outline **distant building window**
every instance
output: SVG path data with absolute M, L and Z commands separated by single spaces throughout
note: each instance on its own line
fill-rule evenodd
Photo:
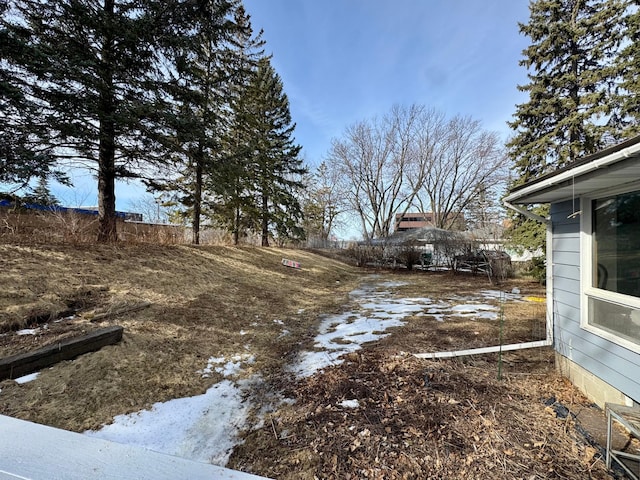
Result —
M 634 350 L 640 346 L 640 191 L 630 191 L 586 200 L 584 206 L 588 206 L 583 219 L 583 230 L 586 234 L 583 252 L 587 254 L 583 276 L 586 313 L 586 325 L 602 332 L 605 336 L 626 346 L 632 345 Z

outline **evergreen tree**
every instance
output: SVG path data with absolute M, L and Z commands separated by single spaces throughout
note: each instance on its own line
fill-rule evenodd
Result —
M 519 63 L 529 69 L 529 84 L 518 87 L 529 94 L 529 100 L 517 106 L 513 121 L 508 124 L 516 133 L 507 144 L 519 174 L 516 183 L 523 183 L 593 152 L 620 138 L 620 132 L 610 125 L 609 120 L 616 115 L 618 106 L 612 91 L 619 76 L 619 69 L 613 60 L 618 53 L 623 39 L 623 17 L 628 2 L 624 0 L 535 0 L 530 3 L 530 23 L 520 25 L 520 31 L 531 39 L 532 44 L 523 51 L 524 59 Z
M 624 136 L 629 137 L 640 134 L 640 0 L 635 0 L 625 19 L 626 33 L 626 41 L 625 46 L 619 58 L 622 78 L 619 100 L 622 106 L 620 117 L 621 128 L 623 129 Z
M 264 58 L 260 61 L 247 92 L 249 102 L 247 123 L 253 138 L 249 144 L 250 166 L 263 246 L 269 246 L 269 237 L 271 232 L 275 232 L 280 238 L 303 237 L 303 232 L 300 223 L 303 214 L 295 191 L 304 188 L 299 177 L 307 172 L 298 156 L 302 147 L 294 143 L 293 133 L 295 128 L 290 115 L 288 98 L 284 92 L 282 81 L 271 65 L 269 58 Z
M 249 17 L 241 6 L 236 11 L 236 29 L 234 33 L 231 48 L 225 51 L 231 74 L 227 100 L 228 110 L 228 123 L 222 136 L 220 161 L 209 178 L 208 188 L 213 198 L 211 206 L 215 220 L 232 232 L 234 245 L 239 243 L 241 233 L 256 229 L 255 219 L 257 216 L 252 194 L 251 158 L 250 145 L 252 140 L 250 103 L 247 92 L 258 64 L 258 60 L 264 56 L 263 48 L 262 31 L 254 36 Z
M 223 141 L 223 156 L 214 176 L 210 177 L 209 189 L 214 194 L 211 204 L 214 218 L 217 223 L 230 231 L 233 237 L 234 246 L 240 243 L 240 237 L 251 231 L 260 230 L 257 221 L 258 213 L 254 199 L 253 179 L 247 137 L 243 135 L 246 131 L 234 110 L 232 124 Z
M 46 176 L 43 176 L 38 179 L 36 186 L 32 189 L 31 193 L 25 196 L 23 200 L 28 202 L 46 206 L 55 206 L 59 205 L 57 198 L 51 193 Z
M 11 12 L 8 3 L 0 1 L 0 183 L 10 184 L 16 191 L 28 185 L 31 179 L 51 175 L 63 183 L 67 183 L 66 177 L 59 171 L 55 169 L 55 159 L 46 148 L 42 147 L 40 141 L 45 131 L 41 118 L 43 110 L 32 100 L 32 90 L 24 80 L 24 71 L 18 64 L 22 58 L 38 55 L 28 43 L 29 33 L 27 29 L 13 27 L 9 21 Z
M 191 220 L 192 232 L 192 243 L 198 244 L 200 240 L 200 229 L 206 195 L 205 184 L 217 167 L 221 146 L 221 137 L 227 122 L 229 87 L 232 76 L 229 51 L 235 30 L 247 28 L 234 21 L 234 16 L 241 7 L 238 0 L 205 0 L 185 5 L 193 10 L 184 12 L 190 26 L 173 40 L 167 89 L 174 109 L 173 115 L 169 120 L 170 137 L 164 141 L 174 150 L 174 162 L 179 172 L 177 177 L 149 182 L 153 189 L 173 190 Z
M 621 138 L 623 134 L 615 125 L 620 113 L 620 105 L 614 91 L 620 76 L 620 68 L 615 59 L 619 53 L 624 37 L 623 19 L 628 4 L 628 0 L 532 0 L 529 5 L 530 17 L 528 24 L 520 24 L 520 32 L 531 38 L 531 45 L 523 51 L 524 59 L 519 63 L 528 69 L 529 84 L 518 87 L 529 94 L 529 100 L 517 106 L 513 121 L 508 124 L 515 132 L 507 145 L 518 175 L 512 186 L 524 183 L 586 155 L 592 153 Z M 527 220 L 520 215 L 514 215 L 510 234 L 512 242 L 519 242 L 519 246 L 535 250 L 544 246 L 545 230 L 543 225 Z M 534 207 L 536 213 L 543 214 L 539 207 Z
M 135 176 L 137 166 L 151 158 L 152 146 L 153 115 L 159 108 L 153 104 L 158 68 L 156 47 L 168 20 L 167 12 L 172 10 L 174 3 L 157 0 L 107 0 L 100 2 L 85 0 L 20 0 L 13 3 L 12 15 L 5 25 L 11 35 L 23 34 L 28 55 L 10 59 L 11 63 L 20 74 L 21 89 L 34 97 L 39 108 L 40 124 L 46 126 L 41 148 L 58 158 L 93 163 L 98 179 L 99 241 L 117 240 L 115 206 L 115 182 L 117 178 Z

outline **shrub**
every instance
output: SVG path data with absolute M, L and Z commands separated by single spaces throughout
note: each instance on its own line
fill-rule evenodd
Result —
M 403 245 L 400 249 L 397 255 L 397 258 L 399 262 L 405 265 L 408 270 L 412 270 L 413 266 L 420 263 L 421 259 L 422 250 L 415 245 Z
M 546 259 L 544 255 L 539 257 L 535 257 L 530 261 L 530 265 L 528 269 L 527 274 L 531 276 L 544 285 L 546 282 Z
M 384 256 L 384 250 L 382 247 L 366 245 L 353 245 L 347 249 L 348 256 L 354 259 L 356 263 L 356 265 L 360 267 L 365 266 L 370 263 L 381 264 Z

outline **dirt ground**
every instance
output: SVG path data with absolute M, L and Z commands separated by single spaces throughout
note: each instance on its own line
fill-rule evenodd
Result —
M 125 327 L 123 342 L 43 370 L 37 380 L 21 385 L 10 379 L 0 382 L 0 413 L 75 431 L 97 428 L 117 415 L 147 409 L 154 403 L 201 393 L 222 378 L 197 375 L 211 356 L 232 356 L 249 342 L 256 359 L 245 375 L 261 374 L 268 389 L 292 400 L 262 417 L 234 451 L 228 467 L 278 479 L 387 479 L 416 478 L 609 479 L 599 447 L 581 427 L 580 416 L 603 416 L 570 383 L 556 374 L 550 348 L 505 353 L 500 363 L 497 354 L 442 360 L 420 360 L 411 354 L 496 345 L 500 337 L 500 321 L 453 317 L 440 321 L 427 315 L 410 317 L 387 337 L 347 356 L 346 362 L 299 381 L 287 369 L 299 351 L 311 349 L 322 315 L 341 312 L 348 303 L 348 293 L 373 273 L 381 280 L 402 281 L 393 292 L 397 297 L 426 296 L 436 301 L 489 289 L 511 292 L 516 287 L 523 297 L 541 298 L 545 292 L 539 284 L 522 278 L 491 286 L 486 278 L 440 272 L 366 271 L 309 251 L 248 248 L 129 245 L 112 246 L 0 244 L 0 358 L 19 353 L 97 328 L 117 324 Z M 545 338 L 544 302 L 501 302 L 505 344 Z M 283 257 L 302 262 L 300 271 L 282 266 Z M 18 335 L 18 329 L 37 328 L 34 335 Z M 344 400 L 358 400 L 356 407 L 345 407 Z M 291 333 L 281 337 L 281 324 Z

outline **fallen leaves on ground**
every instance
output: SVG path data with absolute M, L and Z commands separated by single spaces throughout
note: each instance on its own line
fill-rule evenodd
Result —
M 543 401 L 551 395 L 562 398 L 565 391 L 576 399 L 572 386 L 554 373 L 551 352 L 527 374 L 513 373 L 497 381 L 495 356 L 437 361 L 421 360 L 409 355 L 377 348 L 370 348 L 351 355 L 346 363 L 294 384 L 289 393 L 296 403 L 282 408 L 271 416 L 263 428 L 250 434 L 234 456 L 233 465 L 279 479 L 469 479 L 480 478 L 547 479 L 603 479 L 610 478 L 597 451 L 574 431 L 570 420 L 558 419 L 554 411 L 548 412 Z M 358 400 L 345 403 L 356 408 L 344 408 L 345 400 Z

